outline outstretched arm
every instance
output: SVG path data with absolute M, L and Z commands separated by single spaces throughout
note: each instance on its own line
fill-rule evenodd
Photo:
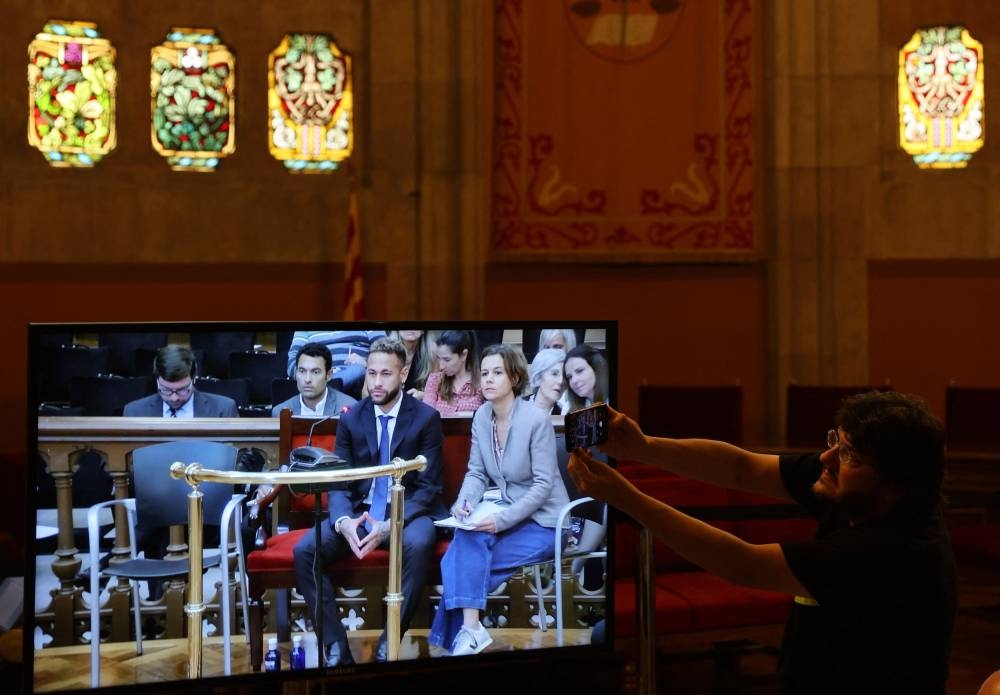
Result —
M 735 536 L 685 514 L 639 491 L 616 470 L 590 456 L 586 451 L 578 450 L 570 456 L 569 471 L 581 492 L 605 501 L 628 514 L 685 559 L 731 582 L 750 587 L 809 597 L 809 593 L 792 572 L 779 544 L 750 544 Z
M 788 500 L 792 499 L 786 490 L 780 475 L 778 456 L 754 453 L 724 442 L 704 439 L 672 439 L 647 436 L 641 430 L 636 421 L 610 407 L 611 416 L 609 426 L 609 441 L 599 448 L 604 453 L 618 458 L 638 461 L 707 483 Z

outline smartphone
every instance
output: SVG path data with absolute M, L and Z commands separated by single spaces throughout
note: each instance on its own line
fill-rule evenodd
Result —
M 578 448 L 588 448 L 606 442 L 608 438 L 609 412 L 608 406 L 604 403 L 598 403 L 591 406 L 567 413 L 564 418 L 565 443 L 567 451 L 571 452 Z

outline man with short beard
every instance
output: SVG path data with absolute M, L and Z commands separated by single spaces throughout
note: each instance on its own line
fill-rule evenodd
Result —
M 412 459 L 421 454 L 428 460 L 425 470 L 408 472 L 401 480 L 405 489 L 402 542 L 402 603 L 400 635 L 406 632 L 415 612 L 423 589 L 436 538 L 435 520 L 448 516 L 442 499 L 442 427 L 438 411 L 401 391 L 407 375 L 405 347 L 399 340 L 381 337 L 372 343 L 367 361 L 366 382 L 369 395 L 351 408 L 338 423 L 335 453 L 355 467 L 377 466 L 394 458 Z M 329 519 L 322 526 L 320 561 L 325 563 L 352 553 L 359 559 L 389 542 L 388 501 L 390 475 L 379 479 L 354 481 L 345 488 L 328 491 Z M 345 630 L 338 616 L 334 587 L 328 576 L 323 575 L 322 606 L 317 606 L 314 565 L 317 560 L 315 534 L 308 533 L 298 542 L 293 553 L 297 584 L 316 622 L 317 611 L 322 610 L 323 656 L 328 667 L 354 663 Z M 376 648 L 376 660 L 384 661 L 388 650 L 384 630 Z
M 827 449 L 820 453 L 778 456 L 753 453 L 722 442 L 646 437 L 634 421 L 615 411 L 610 424 L 610 440 L 601 450 L 612 456 L 648 463 L 702 481 L 799 503 L 819 524 L 814 540 L 755 545 L 690 517 L 637 491 L 621 474 L 578 449 L 568 467 L 581 492 L 605 500 L 628 513 L 681 556 L 733 583 L 790 594 L 795 597 L 784 635 L 777 674 L 782 694 L 844 694 L 945 693 L 952 631 L 957 601 L 955 561 L 941 513 L 940 492 L 944 469 L 944 428 L 921 401 L 898 392 L 870 392 L 845 399 L 827 436 Z

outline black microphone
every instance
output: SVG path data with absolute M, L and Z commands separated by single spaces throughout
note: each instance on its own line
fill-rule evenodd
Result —
M 318 425 L 333 418 L 333 416 L 326 416 L 316 420 L 312 424 L 308 433 L 306 447 L 312 447 L 312 441 L 313 433 L 317 425 Z

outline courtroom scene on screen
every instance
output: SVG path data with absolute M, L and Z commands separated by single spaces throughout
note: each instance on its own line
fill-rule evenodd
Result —
M 615 400 L 618 335 L 614 322 L 408 322 L 34 324 L 29 329 L 30 409 L 36 413 L 29 495 L 35 520 L 25 616 L 29 628 L 34 693 L 228 677 L 239 683 L 279 671 L 286 677 L 351 677 L 368 669 L 448 669 L 454 656 L 503 661 L 545 649 L 605 650 L 612 630 L 608 506 L 581 494 L 566 469 L 575 438 L 567 446 L 564 419 L 572 411 Z

